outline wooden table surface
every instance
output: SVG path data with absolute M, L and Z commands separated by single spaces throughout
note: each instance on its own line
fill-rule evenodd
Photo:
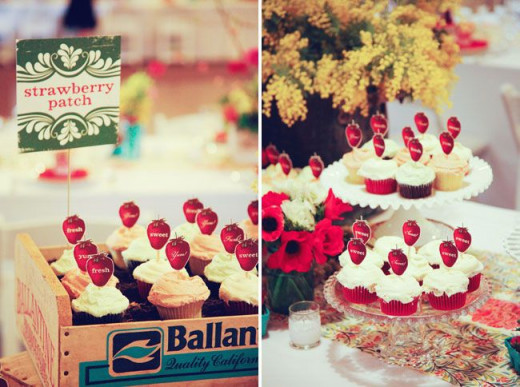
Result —
M 23 352 L 18 354 L 0 359 L 0 378 L 5 379 L 10 387 L 19 386 L 43 386 L 41 383 L 33 364 L 27 352 Z M 2 386 L 1 379 L 0 380 L 0 386 Z

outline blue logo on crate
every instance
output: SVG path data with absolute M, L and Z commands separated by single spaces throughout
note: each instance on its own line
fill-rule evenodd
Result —
M 125 376 L 157 372 L 161 370 L 162 363 L 162 356 L 161 351 L 163 339 L 162 331 L 158 329 L 115 331 L 109 338 L 109 373 L 114 376 Z

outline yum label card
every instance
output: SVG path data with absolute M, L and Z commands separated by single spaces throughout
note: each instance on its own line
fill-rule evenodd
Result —
M 17 64 L 16 68 L 17 88 L 17 120 L 19 143 L 21 153 L 51 150 L 56 150 L 116 143 L 119 118 L 120 84 L 120 36 L 110 37 L 97 37 L 27 40 L 17 41 Z

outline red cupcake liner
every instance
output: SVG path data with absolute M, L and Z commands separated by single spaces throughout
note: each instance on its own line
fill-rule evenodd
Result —
M 399 301 L 394 300 L 387 302 L 380 298 L 380 307 L 382 312 L 387 315 L 396 316 L 408 316 L 414 314 L 417 310 L 418 305 L 419 297 L 416 297 L 412 302 L 408 303 L 403 303 Z
M 405 198 L 414 199 L 426 197 L 430 196 L 432 193 L 433 181 L 429 184 L 427 184 L 416 186 L 404 184 L 399 184 L 399 192 L 401 196 Z
M 447 296 L 444 292 L 442 296 L 437 296 L 433 293 L 428 293 L 428 299 L 432 308 L 439 310 L 451 310 L 458 309 L 463 307 L 466 301 L 467 292 L 461 292 L 453 294 L 452 296 Z
M 139 280 L 137 280 L 137 286 L 139 294 L 142 299 L 146 301 L 148 297 L 150 291 L 153 285 Z
M 350 302 L 358 304 L 369 304 L 373 302 L 377 301 L 378 298 L 376 293 L 371 293 L 366 287 L 358 286 L 352 289 L 346 287 L 342 287 L 342 292 L 345 299 Z
M 365 185 L 367 192 L 375 194 L 390 194 L 396 192 L 397 188 L 397 183 L 395 179 L 373 180 L 365 178 Z
M 480 286 L 481 277 L 481 273 L 469 278 L 468 291 L 468 292 L 472 292 L 477 290 Z

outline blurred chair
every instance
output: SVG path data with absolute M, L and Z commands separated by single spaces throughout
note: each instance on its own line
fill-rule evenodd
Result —
M 512 84 L 504 84 L 501 88 L 501 94 L 503 102 L 507 115 L 510 127 L 515 143 L 517 151 L 517 165 L 516 196 L 516 202 L 515 200 L 516 209 L 520 209 L 520 93 Z
M 122 63 L 127 64 L 142 64 L 145 58 L 145 38 L 144 27 L 140 21 L 140 16 L 138 13 L 134 14 L 123 14 L 113 13 L 106 16 L 102 21 L 102 35 L 121 35 L 121 53 Z
M 156 51 L 156 58 L 166 64 L 183 63 L 196 61 L 196 34 L 193 25 L 179 20 L 172 20 L 171 16 L 161 18 L 157 24 L 155 33 Z

